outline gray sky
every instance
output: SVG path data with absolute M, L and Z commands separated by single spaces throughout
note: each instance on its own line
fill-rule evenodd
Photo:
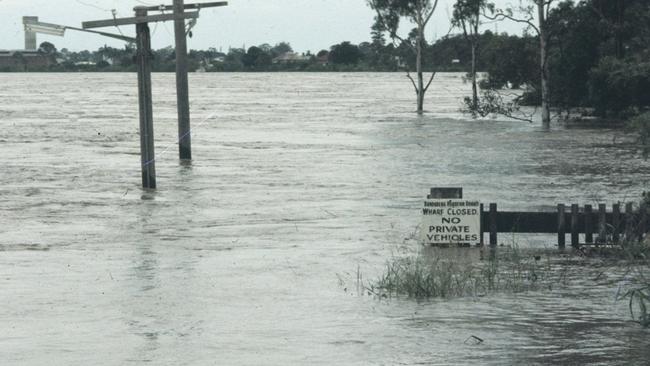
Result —
M 194 36 L 189 42 L 189 47 L 194 49 L 221 48 L 249 46 L 265 43 L 274 44 L 281 41 L 287 41 L 298 51 L 329 49 L 331 45 L 347 40 L 357 43 L 369 40 L 369 29 L 373 21 L 373 13 L 364 0 L 230 0 L 227 7 L 203 9 L 194 32 Z M 0 41 L 0 49 L 23 49 L 24 40 L 22 22 L 22 15 L 40 16 L 40 21 L 80 27 L 82 21 L 112 18 L 111 9 L 116 9 L 118 18 L 133 16 L 133 7 L 139 5 L 171 4 L 172 0 L 0 0 L 0 34 L 4 35 Z M 99 36 L 68 31 L 64 38 L 38 34 L 38 42 L 47 41 L 54 43 L 59 49 L 66 48 L 73 50 L 89 49 L 94 50 L 106 44 L 121 48 L 122 42 Z M 428 31 L 429 40 L 445 34 L 449 27 L 448 17 L 454 0 L 442 0 Z M 161 48 L 173 44 L 173 24 L 168 23 L 151 24 L 154 48 Z M 501 23 L 498 31 L 519 32 L 516 25 Z M 135 26 L 125 26 L 120 29 L 126 35 L 133 35 Z M 185 0 L 189 3 L 213 0 Z M 101 29 L 117 33 L 115 28 Z M 497 1 L 505 4 L 506 0 Z

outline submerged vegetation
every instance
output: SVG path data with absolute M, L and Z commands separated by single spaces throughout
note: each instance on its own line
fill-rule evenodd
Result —
M 650 327 L 650 272 L 650 244 L 648 236 L 645 229 L 645 224 L 637 224 L 627 232 L 635 232 L 626 240 L 621 245 L 623 256 L 629 267 L 629 285 L 627 290 L 621 298 L 629 300 L 629 309 L 632 319 L 645 327 Z M 641 212 L 641 221 L 646 220 L 648 212 L 648 204 L 650 204 L 650 194 L 644 192 L 644 196 L 638 211 L 645 210 L 645 214 Z M 639 117 L 643 123 L 647 139 L 648 117 L 646 112 L 645 117 Z M 643 229 L 638 231 L 639 226 Z
M 558 279 L 556 271 L 552 269 L 551 262 L 548 256 L 542 259 L 542 255 L 524 255 L 516 246 L 507 248 L 491 249 L 486 254 L 487 258 L 477 258 L 473 260 L 451 257 L 440 251 L 428 252 L 424 250 L 414 255 L 394 258 L 387 263 L 384 273 L 367 287 L 371 292 L 384 297 L 397 296 L 405 296 L 418 299 L 429 298 L 444 298 L 468 296 L 483 296 L 500 292 L 516 293 L 534 290 L 551 289 Z
M 631 288 L 627 290 L 621 298 L 629 300 L 629 309 L 632 319 L 645 327 L 650 327 L 650 279 L 646 274 L 647 262 L 645 266 L 640 266 L 634 269 Z

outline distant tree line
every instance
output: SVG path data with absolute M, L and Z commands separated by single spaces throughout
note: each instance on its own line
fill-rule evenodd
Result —
M 214 48 L 189 51 L 190 71 L 229 72 L 319 71 L 369 71 L 386 72 L 401 71 L 411 68 L 415 68 L 416 58 L 407 45 L 386 41 L 381 33 L 372 31 L 372 41 L 358 44 L 345 41 L 318 52 L 296 53 L 288 42 L 281 42 L 273 46 L 266 44 L 244 48 L 231 48 L 225 52 L 221 52 Z M 43 42 L 38 51 L 49 57 L 55 57 L 58 62 L 46 68 L 27 67 L 27 71 L 84 72 L 131 72 L 136 70 L 135 61 L 135 46 L 129 45 L 119 48 L 104 46 L 94 51 L 71 51 L 65 48 L 59 50 L 50 42 Z M 466 43 L 462 34 L 451 34 L 431 43 L 424 41 L 422 66 L 424 70 L 463 72 L 470 68 L 471 60 L 471 50 L 467 48 Z M 499 68 L 499 63 L 515 66 L 519 71 L 526 68 L 515 58 L 500 54 L 507 48 L 518 55 L 521 43 L 534 42 L 530 36 L 520 37 L 486 31 L 479 35 L 482 46 L 482 51 L 477 60 L 478 71 L 494 70 L 500 76 L 494 80 L 513 77 L 509 67 Z M 175 72 L 175 52 L 172 46 L 153 51 L 152 67 L 155 72 Z M 0 71 L 24 71 L 22 67 L 14 69 L 4 69 Z M 522 74 L 518 85 L 523 85 L 526 79 Z

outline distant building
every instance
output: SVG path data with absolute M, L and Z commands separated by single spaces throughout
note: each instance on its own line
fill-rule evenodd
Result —
M 403 68 L 407 67 L 407 64 L 405 60 L 400 56 L 395 56 L 394 59 L 397 67 L 399 68 Z
M 304 62 L 308 62 L 311 60 L 311 56 L 306 55 L 293 52 L 287 52 L 273 59 L 272 62 L 275 64 L 300 63 Z
M 323 50 L 317 54 L 317 63 L 321 65 L 326 66 L 329 64 L 329 52 L 325 50 Z
M 73 64 L 76 66 L 96 66 L 96 63 L 91 61 L 80 61 Z
M 451 62 L 453 64 L 460 64 L 461 60 L 460 62 L 460 59 L 452 59 Z
M 56 64 L 56 60 L 54 56 L 45 54 L 36 50 L 0 50 L 0 70 L 9 71 L 20 71 L 46 68 Z

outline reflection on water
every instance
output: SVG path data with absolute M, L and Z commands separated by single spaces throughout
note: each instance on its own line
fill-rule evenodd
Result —
M 195 159 L 190 165 L 177 162 L 174 80 L 172 74 L 154 74 L 158 192 L 141 191 L 135 74 L 4 74 L 0 80 L 11 88 L 0 91 L 0 148 L 3 168 L 0 177 L 0 295 L 5 305 L 0 313 L 0 348 L 6 364 L 141 364 L 311 364 L 520 364 L 545 363 L 644 364 L 648 356 L 644 331 L 629 323 L 625 303 L 614 301 L 615 285 L 594 286 L 591 266 L 576 267 L 571 286 L 541 293 L 442 301 L 379 300 L 346 292 L 338 285 L 337 274 L 347 278 L 360 266 L 366 279 L 377 275 L 418 223 L 421 201 L 431 186 L 463 185 L 466 196 L 498 204 L 502 209 L 529 209 L 564 203 L 609 203 L 637 199 L 648 177 L 647 165 L 621 143 L 630 137 L 608 129 L 541 130 L 535 125 L 507 121 L 467 120 L 458 113 L 460 97 L 469 91 L 460 74 L 440 74 L 427 99 L 428 115 L 414 115 L 412 90 L 401 74 L 198 74 L 191 77 Z M 550 247 L 549 237 L 503 237 L 505 242 Z M 463 343 L 471 334 L 486 340 L 478 345 Z

